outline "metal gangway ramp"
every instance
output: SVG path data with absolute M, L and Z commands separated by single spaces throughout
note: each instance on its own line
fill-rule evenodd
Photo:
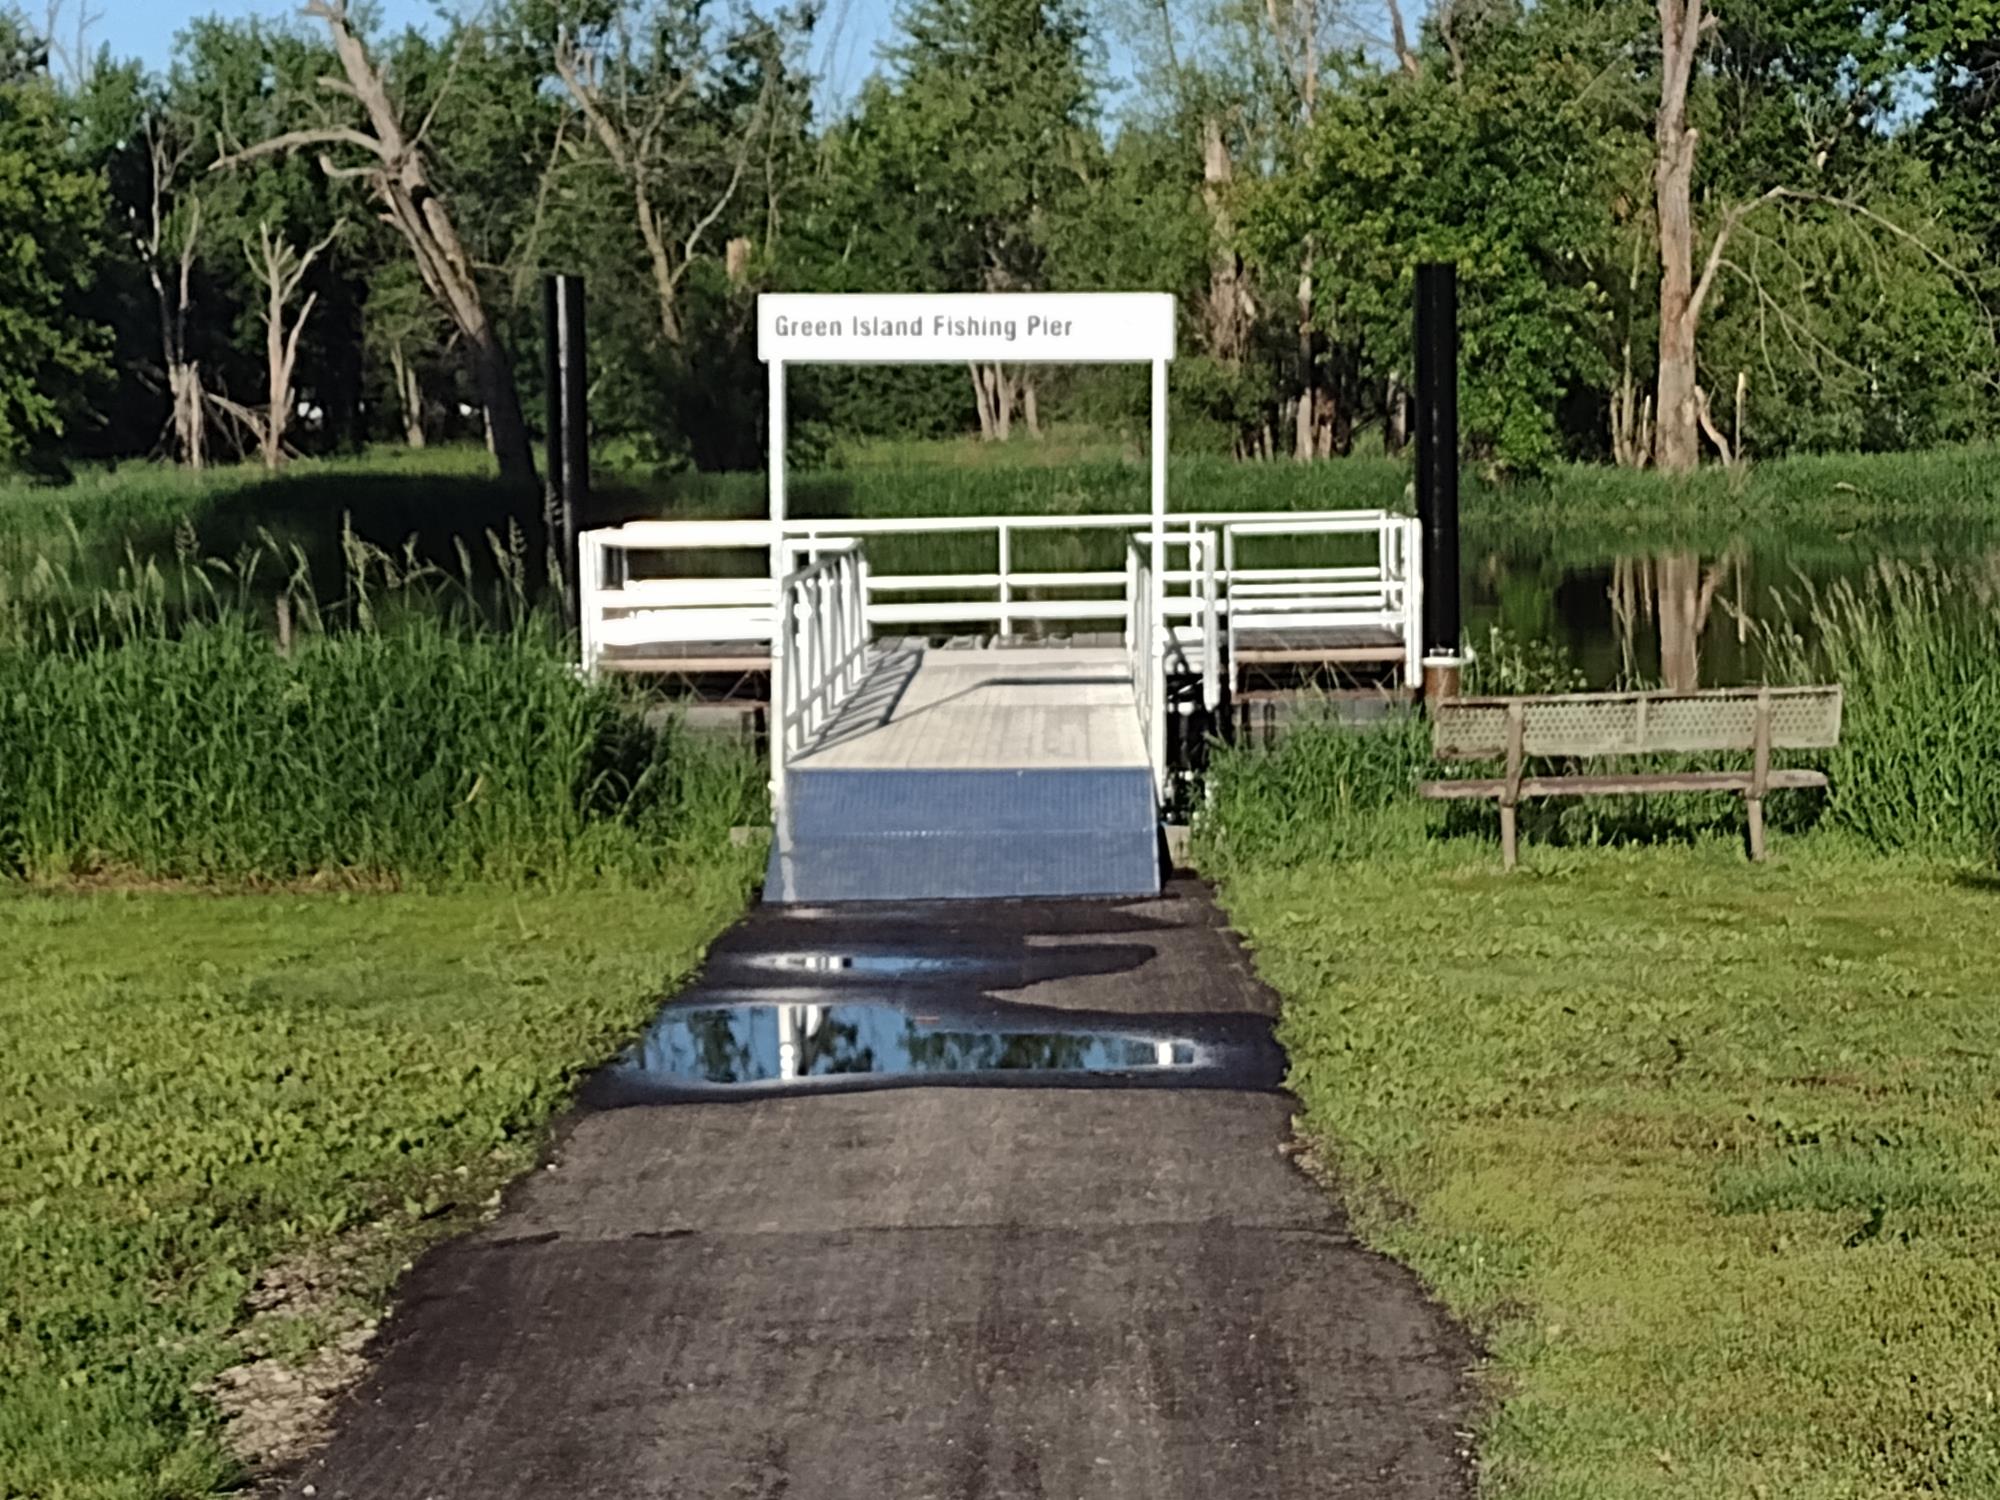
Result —
M 1168 716 L 1197 705 L 1215 711 L 1240 661 L 1312 650 L 1390 661 L 1415 679 L 1419 612 L 1415 523 L 1380 511 L 1167 514 L 1167 363 L 1173 352 L 1174 301 L 1163 294 L 768 295 L 759 299 L 760 352 L 769 367 L 772 441 L 769 521 L 642 521 L 582 534 L 579 578 L 584 670 L 664 671 L 743 660 L 741 650 L 767 651 L 773 833 L 764 899 L 777 902 L 1153 894 L 1162 885 L 1163 813 L 1171 799 Z M 1140 362 L 1152 366 L 1151 507 L 1146 514 L 808 518 L 788 516 L 784 452 L 786 365 L 801 362 Z M 870 567 L 870 540 L 972 532 L 992 535 L 993 571 L 878 574 Z M 633 576 L 633 554 L 706 548 L 768 548 L 769 577 Z M 1013 553 L 1031 532 L 1110 533 L 1123 540 L 1123 568 L 1087 567 L 1021 569 Z M 1269 537 L 1342 536 L 1373 541 L 1374 560 L 1335 566 L 1247 566 L 1238 553 Z

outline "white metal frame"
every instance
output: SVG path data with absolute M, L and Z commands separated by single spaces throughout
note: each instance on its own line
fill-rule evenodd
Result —
M 1261 627 L 1374 627 L 1397 632 L 1404 650 L 1404 683 L 1415 684 L 1422 678 L 1422 595 L 1420 522 L 1378 512 L 1331 515 L 1297 515 L 1280 522 L 1262 518 L 1224 523 L 1222 529 L 1232 692 L 1237 686 L 1237 645 L 1241 633 Z M 1377 537 L 1376 565 L 1251 569 L 1237 567 L 1237 542 L 1241 537 L 1361 534 L 1371 532 Z
M 1167 366 L 1174 353 L 1176 309 L 1171 295 L 1147 293 L 841 295 L 779 294 L 758 297 L 759 350 L 768 367 L 768 482 L 772 578 L 782 594 L 790 557 L 787 521 L 787 365 L 794 363 L 1144 363 L 1150 365 L 1151 447 L 1149 634 L 1160 634 L 1162 614 L 1158 597 L 1164 574 L 1168 431 Z M 773 756 L 773 799 L 784 802 L 783 769 Z M 998 592 L 1009 592 L 1004 529 Z M 860 617 L 864 634 L 876 617 L 867 605 L 864 586 Z M 1163 662 L 1163 645 L 1155 641 L 1150 654 Z M 781 671 L 779 655 L 773 654 L 773 677 Z

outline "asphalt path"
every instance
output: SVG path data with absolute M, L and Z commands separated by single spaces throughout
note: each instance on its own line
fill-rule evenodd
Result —
M 1333 1203 L 1285 1155 L 1292 1107 L 1253 1048 L 1229 1085 L 1178 1089 L 1154 1079 L 947 1080 L 835 1093 L 808 1084 L 739 1098 L 647 1103 L 599 1078 L 564 1128 L 548 1165 L 516 1188 L 495 1221 L 428 1256 L 406 1280 L 370 1377 L 345 1402 L 330 1444 L 272 1486 L 272 1493 L 332 1500 L 804 1497 L 820 1500 L 984 1497 L 1137 1500 L 1468 1496 L 1469 1344 L 1403 1270 L 1356 1244 Z M 1267 1041 L 1275 1005 L 1203 887 L 1179 881 L 1160 899 L 757 908 L 718 942 L 693 993 L 675 1004 L 886 1002 L 922 1015 L 1074 1014 L 1080 1021 Z

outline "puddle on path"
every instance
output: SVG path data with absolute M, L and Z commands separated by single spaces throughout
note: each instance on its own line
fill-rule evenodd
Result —
M 1069 1015 L 1049 1008 L 957 1003 L 914 997 L 905 1002 L 841 999 L 826 1002 L 679 1002 L 666 1007 L 636 1046 L 591 1081 L 585 1100 L 599 1105 L 921 1084 L 1275 1088 L 1282 1078 L 1282 1060 L 1266 1024 L 1211 1017 Z
M 886 952 L 863 952 L 787 951 L 740 956 L 736 961 L 748 967 L 781 972 L 840 975 L 892 979 L 941 975 L 962 972 L 980 967 L 976 960 L 965 957 Z

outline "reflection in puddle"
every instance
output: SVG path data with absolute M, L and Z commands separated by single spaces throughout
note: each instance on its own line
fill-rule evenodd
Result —
M 989 1011 L 973 1018 L 932 1009 L 865 1002 L 829 1004 L 748 1004 L 672 1007 L 663 1012 L 636 1047 L 608 1069 L 605 1081 L 618 1093 L 722 1092 L 749 1085 L 803 1086 L 873 1075 L 969 1079 L 984 1075 L 1037 1074 L 1056 1082 L 1065 1077 L 1191 1073 L 1217 1066 L 1209 1046 L 1196 1038 L 1146 1029 L 1050 1029 L 1047 1012 L 1023 1019 L 1019 1030 Z
M 977 966 L 972 960 L 960 957 L 922 956 L 905 953 L 840 953 L 809 951 L 791 951 L 750 955 L 738 960 L 753 967 L 783 971 L 828 974 L 850 974 L 866 977 L 892 978 L 960 972 Z

